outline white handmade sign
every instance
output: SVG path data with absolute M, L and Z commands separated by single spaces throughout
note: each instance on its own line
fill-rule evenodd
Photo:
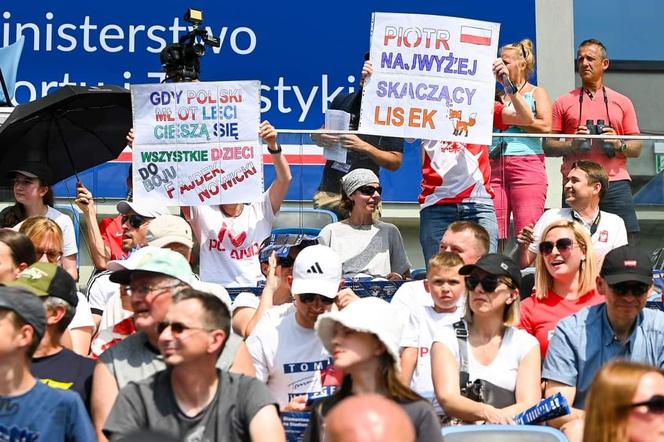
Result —
M 237 81 L 233 82 L 203 82 L 133 85 L 131 89 L 135 138 L 133 149 L 133 193 L 135 201 L 148 200 L 169 205 L 188 206 L 251 202 L 259 200 L 263 191 L 263 174 L 262 151 L 258 138 L 258 129 L 260 121 L 260 83 L 256 81 Z
M 362 133 L 397 137 L 456 141 L 480 144 L 491 144 L 493 102 L 495 94 L 495 81 L 492 71 L 492 64 L 496 57 L 500 25 L 496 23 L 442 16 L 388 13 L 373 13 L 370 57 L 374 71 L 364 84 L 359 129 Z

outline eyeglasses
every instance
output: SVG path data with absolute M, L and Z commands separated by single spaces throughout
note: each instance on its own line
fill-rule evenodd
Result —
M 483 289 L 487 292 L 494 292 L 497 288 L 500 283 L 505 283 L 509 288 L 513 289 L 514 287 L 510 284 L 506 283 L 497 276 L 495 275 L 489 275 L 482 279 L 480 279 L 472 275 L 465 276 L 465 285 L 468 290 L 475 290 L 478 285 L 481 284 Z
M 629 408 L 635 408 L 641 406 L 646 406 L 649 412 L 657 414 L 664 414 L 664 396 L 660 395 L 654 395 L 647 401 L 637 403 L 629 404 Z
M 645 295 L 648 291 L 651 285 L 640 282 L 628 281 L 618 283 L 609 285 L 613 293 L 620 296 L 624 296 L 630 293 L 634 296 L 639 297 Z
M 561 254 L 569 252 L 573 248 L 578 245 L 574 243 L 572 239 L 568 238 L 559 238 L 555 243 L 551 241 L 541 241 L 539 245 L 539 250 L 542 255 L 546 256 L 550 255 L 553 251 L 554 246 Z
M 375 187 L 370 185 L 366 185 L 360 187 L 356 189 L 356 191 L 366 196 L 373 196 L 376 192 L 380 195 L 382 194 L 383 188 L 380 186 Z
M 179 335 L 187 330 L 191 330 L 214 331 L 208 328 L 198 327 L 194 327 L 188 326 L 180 322 L 176 322 L 160 321 L 157 325 L 157 330 L 160 335 L 166 328 L 170 327 L 172 335 Z
M 137 229 L 146 222 L 151 218 L 149 218 L 141 216 L 141 215 L 134 214 L 132 215 L 123 215 L 121 218 L 121 224 L 129 223 L 130 226 L 136 229 Z
M 35 247 L 35 254 L 38 261 L 42 256 L 46 255 L 48 261 L 52 263 L 58 261 L 62 256 L 64 252 L 54 249 L 47 249 Z
M 301 302 L 305 304 L 309 304 L 315 301 L 317 297 L 323 305 L 330 305 L 334 303 L 335 299 L 322 296 L 318 294 L 310 293 L 305 293 L 298 295 Z
M 138 286 L 136 287 L 128 286 L 124 289 L 129 296 L 134 296 L 139 295 L 146 296 L 151 293 L 156 291 L 160 291 L 171 290 L 184 285 L 183 283 L 179 283 L 171 286 L 156 287 L 150 286 L 144 285 L 146 286 Z

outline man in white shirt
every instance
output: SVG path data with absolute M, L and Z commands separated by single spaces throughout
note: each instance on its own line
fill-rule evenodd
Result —
M 444 234 L 439 244 L 439 252 L 452 252 L 460 256 L 464 264 L 473 264 L 489 252 L 490 241 L 489 234 L 480 224 L 470 221 L 455 221 L 450 224 Z M 396 292 L 390 303 L 403 308 L 409 314 L 413 311 L 418 311 L 421 305 L 433 307 L 431 296 L 425 288 L 423 279 L 402 284 Z
M 599 210 L 600 201 L 607 191 L 609 183 L 609 179 L 605 170 L 600 164 L 586 160 L 578 160 L 572 164 L 572 168 L 567 176 L 568 180 L 564 187 L 565 201 L 571 207 L 549 209 L 543 214 L 534 226 L 525 226 L 517 236 L 519 259 L 521 269 L 532 265 L 538 252 L 541 235 L 545 228 L 555 221 L 562 219 L 577 221 L 586 227 L 590 233 L 595 254 L 600 260 L 610 251 L 628 243 L 626 228 L 622 219 L 614 214 Z
M 425 290 L 430 296 L 433 306 L 421 305 L 418 309 L 414 307 L 407 324 L 403 331 L 400 344 L 402 348 L 401 359 L 402 381 L 425 398 L 432 401 L 437 414 L 443 415 L 442 409 L 436 400 L 431 375 L 431 362 L 429 353 L 436 330 L 446 325 L 450 325 L 460 320 L 464 313 L 465 287 L 463 276 L 459 275 L 459 269 L 465 264 L 457 253 L 443 251 L 431 258 L 428 263 L 427 277 L 423 282 Z
M 291 290 L 295 300 L 289 309 L 272 309 L 266 313 L 246 342 L 257 378 L 267 383 L 269 388 L 282 409 L 289 411 L 302 410 L 308 400 L 331 395 L 335 386 L 328 385 L 326 377 L 332 365 L 332 358 L 319 340 L 314 330 L 314 325 L 320 315 L 331 310 L 333 304 L 337 298 L 342 273 L 340 260 L 337 254 L 327 246 L 315 245 L 306 248 L 299 253 L 294 264 Z

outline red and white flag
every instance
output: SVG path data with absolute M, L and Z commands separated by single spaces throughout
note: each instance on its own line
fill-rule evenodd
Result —
M 463 43 L 467 43 L 479 45 L 483 45 L 490 46 L 491 42 L 492 33 L 491 29 L 487 29 L 475 27 L 467 26 L 461 26 L 461 32 L 460 41 Z

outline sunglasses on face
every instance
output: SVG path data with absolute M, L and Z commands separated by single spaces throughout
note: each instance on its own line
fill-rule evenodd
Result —
M 358 188 L 356 191 L 366 196 L 372 196 L 377 192 L 380 196 L 382 193 L 382 187 L 380 186 L 375 187 L 370 185 L 366 185 Z
M 539 246 L 539 250 L 542 255 L 546 256 L 550 255 L 553 251 L 554 246 L 561 253 L 566 253 L 570 251 L 576 245 L 571 238 L 559 238 L 555 243 L 551 241 L 544 241 L 540 242 Z
M 191 327 L 184 324 L 180 322 L 174 322 L 162 321 L 157 324 L 157 330 L 160 335 L 166 328 L 170 327 L 172 335 L 179 335 L 188 330 L 197 330 L 212 331 L 202 327 Z
M 660 395 L 654 395 L 647 401 L 631 404 L 628 406 L 631 408 L 642 406 L 647 406 L 648 412 L 658 414 L 664 414 L 664 396 Z
M 37 260 L 43 256 L 46 255 L 48 261 L 52 263 L 58 261 L 61 257 L 63 253 L 61 251 L 53 249 L 46 249 L 37 247 L 35 248 L 36 256 Z
M 634 296 L 639 297 L 645 295 L 648 291 L 650 287 L 649 285 L 644 283 L 638 282 L 631 282 L 627 281 L 609 285 L 613 293 L 620 296 L 624 296 L 630 293 Z
M 498 276 L 494 275 L 489 275 L 482 279 L 472 275 L 465 276 L 465 285 L 468 290 L 475 290 L 480 283 L 485 292 L 494 292 L 497 288 L 499 284 L 503 282 Z M 513 288 L 509 285 L 507 283 L 508 287 Z
M 121 224 L 123 224 L 127 223 L 132 227 L 136 229 L 137 229 L 146 222 L 149 218 L 144 217 L 140 215 L 135 214 L 133 215 L 123 215 L 121 219 Z
M 330 305 L 334 303 L 335 299 L 322 296 L 318 294 L 308 293 L 300 294 L 299 297 L 300 301 L 304 304 L 309 304 L 314 302 L 317 297 L 323 305 Z

